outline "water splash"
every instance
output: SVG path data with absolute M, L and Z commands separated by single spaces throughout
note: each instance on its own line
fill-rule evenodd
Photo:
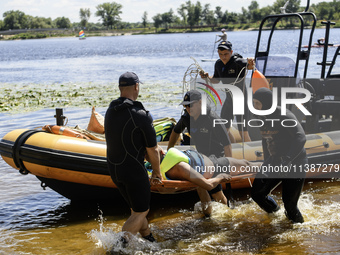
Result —
M 257 204 L 250 199 L 237 202 L 234 210 L 221 203 L 212 202 L 212 214 L 210 218 L 204 218 L 201 209 L 201 202 L 196 203 L 193 210 L 180 210 L 169 216 L 156 218 L 151 222 L 151 229 L 158 242 L 154 244 L 144 240 L 138 236 L 134 236 L 130 241 L 128 247 L 123 247 L 120 241 L 124 234 L 120 232 L 121 226 L 115 223 L 105 224 L 105 220 L 100 215 L 99 230 L 91 230 L 90 237 L 97 242 L 97 246 L 109 254 L 119 253 L 124 254 L 230 254 L 253 254 L 258 253 L 269 254 L 274 250 L 278 252 L 292 252 L 303 253 L 334 251 L 339 248 L 338 242 L 340 234 L 340 202 L 318 199 L 317 194 L 309 193 L 302 193 L 299 203 L 299 207 L 305 218 L 305 224 L 293 224 L 286 218 L 281 200 L 280 193 L 273 195 L 282 208 L 275 214 L 268 214 L 259 208 Z M 316 244 L 323 238 L 328 238 L 328 247 Z M 332 248 L 329 247 L 329 235 L 334 236 Z
M 104 250 L 106 254 L 150 254 L 155 254 L 154 252 L 159 251 L 160 247 L 158 243 L 152 243 L 137 236 L 133 236 L 121 231 L 121 226 L 115 223 L 105 225 L 106 220 L 103 216 L 103 212 L 99 208 L 99 215 L 97 220 L 99 225 L 99 229 L 92 230 L 88 235 L 96 244 L 97 248 Z M 126 239 L 127 235 L 129 239 L 127 244 L 123 242 L 123 239 Z

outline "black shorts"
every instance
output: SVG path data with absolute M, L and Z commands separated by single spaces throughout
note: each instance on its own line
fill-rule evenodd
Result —
M 209 158 L 213 163 L 215 167 L 215 169 L 213 177 L 215 177 L 219 174 L 221 173 L 225 173 L 230 174 L 230 166 L 229 168 L 230 163 L 227 157 L 220 157 L 218 158 L 214 155 L 210 155 Z
M 142 165 L 132 164 L 128 164 L 119 165 L 119 168 L 117 165 L 111 166 L 109 164 L 109 169 L 111 177 L 113 181 L 128 204 L 131 209 L 135 212 L 143 212 L 147 211 L 150 207 L 150 201 L 151 197 L 149 177 L 148 178 L 147 170 Z

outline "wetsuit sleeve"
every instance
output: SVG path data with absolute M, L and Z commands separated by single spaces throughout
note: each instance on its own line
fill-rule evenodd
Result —
M 186 127 L 188 127 L 188 123 L 186 122 L 190 121 L 189 117 L 185 114 L 183 115 L 182 115 L 180 119 L 175 126 L 173 130 L 174 132 L 179 134 L 183 132 Z
M 220 79 L 221 78 L 219 74 L 219 68 L 220 70 L 219 66 L 218 61 L 215 63 L 214 70 L 213 78 L 218 79 Z
M 143 110 L 141 110 L 139 111 L 140 117 L 138 125 L 143 135 L 146 147 L 153 147 L 157 145 L 156 134 L 155 130 L 153 126 L 153 120 L 151 116 L 148 111 Z
M 293 162 L 294 158 L 296 158 L 303 149 L 306 142 L 306 138 L 305 133 L 302 127 L 295 117 L 292 113 L 287 113 L 287 115 L 285 119 L 295 119 L 297 123 L 298 124 L 294 127 L 282 127 L 289 133 L 290 137 L 290 141 L 291 141 L 289 150 L 287 154 L 287 155 Z
M 226 125 L 216 125 L 213 129 L 213 130 L 215 137 L 219 139 L 220 143 L 224 146 L 230 145 L 231 144 L 227 130 L 225 126 Z M 215 112 L 211 111 L 209 116 L 211 119 L 211 123 L 212 123 L 214 119 L 220 119 L 220 118 Z
M 235 61 L 236 65 L 238 68 L 237 73 L 238 73 L 243 69 L 241 77 L 243 77 L 245 74 L 246 70 L 242 68 L 246 67 L 248 62 L 247 59 L 241 58 L 237 58 Z

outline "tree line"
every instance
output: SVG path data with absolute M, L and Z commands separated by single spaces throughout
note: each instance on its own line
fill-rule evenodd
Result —
M 147 28 L 155 27 L 156 31 L 160 28 L 167 30 L 171 27 L 188 27 L 192 28 L 195 26 L 231 26 L 236 24 L 243 25 L 260 22 L 266 15 L 281 13 L 281 7 L 285 6 L 286 0 L 277 0 L 272 4 L 261 8 L 256 0 L 253 0 L 247 8 L 243 6 L 240 13 L 223 10 L 221 6 L 217 6 L 212 10 L 209 4 L 202 5 L 200 1 L 193 3 L 190 0 L 180 5 L 177 9 L 171 9 L 167 12 L 163 13 L 159 13 L 149 19 L 146 11 L 142 14 L 141 22 L 133 23 L 122 21 L 120 16 L 122 13 L 122 5 L 115 2 L 107 2 L 96 6 L 96 10 L 94 16 L 99 18 L 100 22 L 92 23 L 89 20 L 92 14 L 89 8 L 80 8 L 79 13 L 80 23 L 71 23 L 68 17 L 59 17 L 53 20 L 51 18 L 37 17 L 30 16 L 19 10 L 11 10 L 3 13 L 3 20 L 0 20 L 0 30 L 19 29 L 52 28 L 85 28 L 93 30 L 112 29 Z M 329 20 L 336 21 L 340 20 L 340 0 L 334 0 L 331 2 L 322 2 L 310 5 L 310 10 L 316 14 L 319 20 Z M 287 13 L 302 11 L 305 9 L 300 6 L 301 0 L 290 0 L 286 8 Z

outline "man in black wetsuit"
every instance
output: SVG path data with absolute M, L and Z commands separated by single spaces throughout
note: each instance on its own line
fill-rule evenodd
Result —
M 245 87 L 245 79 L 246 69 L 252 70 L 254 66 L 254 59 L 252 58 L 245 59 L 237 53 L 233 53 L 232 46 L 231 42 L 227 41 L 223 41 L 218 45 L 218 49 L 219 59 L 215 62 L 214 75 L 210 77 L 207 72 L 201 72 L 200 74 L 202 79 L 210 79 L 210 83 L 219 83 L 220 81 L 225 84 L 233 84 L 242 90 L 247 99 L 247 90 Z M 233 111 L 232 97 L 230 91 L 226 91 L 226 98 L 222 107 L 221 114 L 221 118 L 228 120 L 228 123 L 226 124 L 231 142 L 235 142 L 235 138 L 233 136 L 230 131 L 230 120 L 234 120 Z M 243 125 L 242 122 L 243 121 L 247 122 L 249 113 L 248 112 L 248 108 L 245 99 L 245 113 L 243 117 L 239 115 L 236 116 L 237 118 L 239 132 L 244 141 L 247 142 L 251 140 L 248 133 L 247 129 L 247 125 Z
M 207 115 L 201 115 L 201 93 L 196 90 L 190 90 L 185 94 L 183 102 L 181 103 L 185 108 L 184 113 L 174 128 L 169 138 L 168 149 L 174 146 L 180 135 L 186 127 L 190 135 L 192 142 L 196 147 L 197 151 L 205 155 L 214 155 L 217 157 L 232 157 L 232 151 L 228 133 L 224 125 L 219 125 L 213 126 L 214 119 L 220 119 L 218 115 L 207 106 Z M 218 195 L 222 189 L 221 185 L 219 185 L 209 193 L 215 198 L 213 199 L 225 199 L 225 197 Z M 226 184 L 228 191 L 227 195 L 228 199 L 228 205 L 231 206 L 230 202 L 232 202 L 231 189 L 230 184 Z M 215 197 L 214 194 L 218 194 Z
M 107 160 L 111 178 L 130 207 L 131 209 L 131 215 L 123 225 L 122 231 L 126 231 L 135 235 L 139 232 L 144 238 L 150 241 L 154 241 L 154 239 L 148 225 L 146 217 L 149 211 L 150 199 L 150 183 L 147 171 L 144 166 L 144 158 L 147 157 L 153 168 L 151 181 L 151 185 L 161 181 L 159 153 L 152 118 L 140 102 L 136 101 L 139 93 L 139 80 L 136 74 L 131 72 L 126 72 L 120 76 L 119 81 L 120 97 L 112 101 L 105 115 L 105 133 L 107 145 Z M 126 237 L 123 242 L 127 241 L 128 237 Z
M 294 223 L 300 223 L 305 222 L 297 206 L 298 200 L 300 196 L 306 174 L 304 170 L 308 162 L 304 146 L 306 141 L 304 130 L 293 113 L 288 110 L 286 115 L 281 116 L 281 107 L 277 107 L 273 113 L 267 116 L 258 116 L 264 123 L 260 129 L 262 137 L 262 142 L 264 157 L 264 162 L 260 169 L 264 170 L 258 173 L 254 181 L 251 193 L 253 200 L 264 210 L 270 214 L 279 210 L 279 206 L 269 194 L 273 190 L 282 182 L 282 198 L 286 212 L 286 216 Z M 267 88 L 259 88 L 253 96 L 254 108 L 258 110 L 267 110 L 271 108 L 272 104 L 272 92 Z M 270 171 L 277 167 L 278 171 Z M 285 126 L 282 125 L 284 120 Z

